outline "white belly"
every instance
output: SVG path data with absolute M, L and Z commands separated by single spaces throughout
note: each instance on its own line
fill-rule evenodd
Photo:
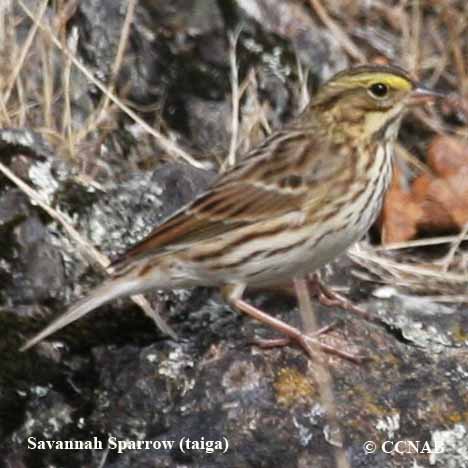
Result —
M 347 198 L 351 199 L 353 190 L 341 197 L 345 202 L 340 209 L 338 220 L 309 227 L 303 226 L 285 233 L 281 237 L 278 254 L 274 253 L 273 244 L 278 245 L 278 238 L 270 240 L 272 245 L 268 245 L 268 239 L 262 239 L 242 245 L 233 253 L 231 258 L 222 259 L 216 258 L 207 263 L 194 263 L 190 265 L 185 264 L 179 270 L 184 273 L 180 282 L 187 285 L 192 284 L 220 285 L 228 283 L 244 283 L 252 285 L 262 285 L 286 281 L 316 270 L 346 251 L 353 244 L 365 235 L 380 210 L 384 193 L 389 183 L 391 175 L 390 169 L 391 161 L 389 144 L 386 152 L 382 149 L 376 153 L 369 181 L 357 200 L 346 202 Z M 224 268 L 216 267 L 221 260 L 233 266 Z M 238 258 L 250 258 L 240 266 L 235 266 Z

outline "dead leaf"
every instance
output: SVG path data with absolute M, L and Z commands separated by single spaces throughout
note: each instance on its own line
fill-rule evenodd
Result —
M 464 167 L 468 167 L 468 143 L 456 137 L 446 136 L 441 135 L 434 138 L 429 147 L 427 157 L 427 162 L 436 174 L 445 178 L 446 177 L 456 174 Z
M 416 235 L 418 231 L 418 222 L 424 215 L 423 211 L 413 199 L 411 192 L 402 189 L 400 182 L 402 175 L 400 170 L 395 167 L 393 180 L 390 188 L 385 198 L 380 220 L 381 236 L 382 242 L 385 244 L 403 241 L 413 239 Z

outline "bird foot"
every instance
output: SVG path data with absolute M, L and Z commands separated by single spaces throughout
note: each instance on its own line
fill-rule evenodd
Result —
M 313 359 L 321 360 L 320 351 L 338 356 L 354 363 L 361 364 L 365 358 L 361 356 L 350 353 L 336 347 L 320 342 L 316 337 L 330 330 L 336 324 L 334 323 L 318 330 L 310 336 L 302 332 L 298 329 L 264 312 L 241 299 L 235 299 L 231 302 L 238 310 L 261 322 L 270 326 L 286 336 L 283 338 L 272 340 L 260 341 L 260 346 L 269 347 L 291 345 L 297 345 L 305 351 L 307 355 Z
M 298 337 L 294 339 L 288 337 L 272 339 L 253 338 L 249 343 L 262 349 L 270 349 L 278 347 L 291 346 L 297 345 L 305 351 L 308 356 L 317 359 L 318 357 L 313 348 L 318 348 L 325 353 L 332 354 L 357 364 L 362 364 L 366 357 L 360 355 L 347 352 L 337 347 L 326 344 L 312 338 L 312 346 L 308 343 L 311 341 L 311 337 L 307 335 L 302 335 L 302 337 Z
M 257 337 L 249 341 L 253 345 L 259 347 L 263 349 L 269 349 L 279 347 L 290 346 L 294 344 L 292 339 L 289 337 L 285 337 L 269 339 L 265 339 Z M 312 334 L 306 336 L 312 337 L 316 337 L 327 333 L 338 325 L 338 320 L 335 321 L 321 328 Z
M 344 310 L 352 312 L 368 321 L 372 322 L 381 323 L 379 319 L 368 312 L 364 309 L 356 305 L 351 301 L 325 285 L 321 280 L 318 274 L 315 273 L 309 278 L 308 283 L 312 294 L 316 296 L 320 304 L 321 304 L 327 307 L 338 307 Z

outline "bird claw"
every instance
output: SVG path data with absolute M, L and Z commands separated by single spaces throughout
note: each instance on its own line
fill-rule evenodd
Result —
M 323 352 L 328 354 L 332 354 L 341 358 L 347 360 L 356 364 L 362 364 L 365 360 L 365 356 L 360 355 L 347 352 L 334 346 L 323 343 L 314 338 L 304 334 L 302 339 L 298 340 L 298 344 L 302 347 L 307 354 L 312 357 L 316 357 L 316 353 L 314 353 L 314 348 L 319 348 Z M 311 342 L 312 346 L 309 344 Z
M 293 340 L 289 337 L 285 337 L 269 339 L 265 339 L 256 337 L 250 341 L 251 344 L 264 349 L 271 349 L 271 348 L 288 346 L 292 345 Z M 317 337 L 327 333 L 332 330 L 336 328 L 340 323 L 341 325 L 341 320 L 335 320 L 329 324 L 322 327 L 311 334 L 307 335 L 309 337 Z
M 258 338 L 260 337 L 256 337 L 249 341 L 251 345 L 258 347 L 262 349 L 270 349 L 279 347 L 290 346 L 292 343 L 291 339 L 288 337 L 268 339 Z
M 317 298 L 319 303 L 327 307 L 338 307 L 344 310 L 352 312 L 368 321 L 380 323 L 379 319 L 371 315 L 364 309 L 356 305 L 351 301 L 330 288 L 323 283 L 317 274 L 313 274 L 309 281 L 309 285 Z
M 366 356 L 350 353 L 331 345 L 320 342 L 317 337 L 325 334 L 337 326 L 338 321 L 335 321 L 321 328 L 312 334 L 299 334 L 295 337 L 285 337 L 270 339 L 255 338 L 249 343 L 262 349 L 270 349 L 278 347 L 291 346 L 297 345 L 309 356 L 315 359 L 318 358 L 317 354 L 313 348 L 317 348 L 323 352 L 330 354 L 332 354 L 357 364 L 361 364 L 366 360 Z

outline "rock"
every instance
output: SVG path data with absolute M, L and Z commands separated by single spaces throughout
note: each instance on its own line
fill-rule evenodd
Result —
M 30 217 L 16 229 L 17 241 L 20 247 L 21 255 L 19 261 L 22 267 L 20 277 L 16 277 L 14 283 L 14 289 L 18 288 L 19 293 L 18 301 L 21 297 L 21 303 L 34 303 L 60 296 L 64 285 L 64 271 L 61 254 L 57 247 L 51 244 L 45 226 L 35 217 Z M 12 297 L 16 296 L 13 292 Z
M 107 253 L 115 255 L 121 252 L 147 235 L 149 231 L 162 222 L 165 218 L 190 201 L 198 194 L 205 189 L 214 176 L 213 172 L 198 170 L 187 165 L 175 163 L 168 163 L 159 166 L 155 171 L 137 172 L 127 176 L 127 180 L 114 188 L 99 196 L 86 215 L 80 219 L 81 228 L 89 239 Z
M 188 123 L 194 146 L 200 151 L 213 155 L 222 154 L 226 154 L 229 146 L 232 122 L 231 106 L 225 102 L 208 101 L 193 97 L 188 97 L 186 102 L 188 118 Z
M 45 226 L 31 207 L 26 196 L 17 189 L 11 189 L 0 195 L 0 232 L 4 241 L 8 244 L 9 248 L 3 251 L 3 263 L 0 269 L 4 271 L 5 280 L 2 294 L 7 302 L 15 304 L 30 304 L 40 302 L 60 295 L 64 282 L 64 271 L 61 256 L 56 246 L 52 245 L 50 236 Z
M 249 343 L 254 336 L 277 337 L 272 331 L 230 309 L 216 293 L 206 287 L 150 294 L 180 338 L 176 343 L 159 334 L 152 323 L 128 300 L 114 301 L 24 354 L 18 351 L 20 343 L 102 279 L 81 258 L 65 233 L 17 190 L 8 185 L 0 189 L 0 381 L 0 460 L 8 466 L 79 466 L 196 468 L 241 467 L 327 468 L 336 466 L 337 427 L 329 422 L 312 361 L 295 347 L 262 350 Z M 246 90 L 241 101 L 241 116 L 264 107 L 268 123 L 275 128 L 297 112 L 298 79 L 296 57 L 312 71 L 311 82 L 320 82 L 349 62 L 333 36 L 316 20 L 306 2 L 267 0 L 207 0 L 159 2 L 139 0 L 115 89 L 144 117 L 180 145 L 193 146 L 206 154 L 225 150 L 230 140 L 230 82 L 228 32 L 242 26 L 237 49 L 240 85 L 254 68 L 256 83 Z M 319 324 L 339 323 L 321 339 L 341 349 L 370 357 L 360 366 L 329 355 L 324 358 L 333 380 L 333 400 L 343 437 L 343 450 L 353 468 L 403 468 L 438 465 L 459 468 L 467 467 L 466 437 L 468 368 L 466 362 L 466 313 L 462 306 L 432 304 L 405 290 L 382 291 L 377 284 L 351 275 L 355 265 L 344 255 L 324 269 L 323 277 L 384 321 L 388 326 L 369 323 L 343 310 L 315 305 Z M 0 150 L 16 172 L 46 194 L 49 201 L 71 218 L 78 230 L 110 257 L 121 252 L 206 188 L 215 175 L 175 163 L 141 129 L 113 107 L 77 145 L 76 159 L 50 157 L 22 130 L 0 132 Z M 76 40 L 76 57 L 104 82 L 109 84 L 128 2 L 80 0 L 59 25 L 71 47 Z M 69 79 L 73 131 L 95 110 L 101 95 L 73 66 Z M 273 291 L 248 292 L 246 300 L 290 324 L 300 325 L 296 302 Z M 31 43 L 32 68 L 23 68 L 20 80 L 29 106 L 30 89 L 42 97 L 43 41 Z M 442 445 L 444 453 L 384 453 L 382 443 L 403 440 Z M 29 446 L 31 436 L 35 440 L 101 443 L 103 448 L 35 450 Z M 388 37 L 358 26 L 357 15 L 346 32 L 372 41 L 373 49 L 385 50 Z M 18 6 L 14 8 L 15 35 L 20 51 L 32 25 Z M 27 114 L 28 122 L 42 122 L 44 107 L 33 100 Z M 61 117 L 64 92 L 56 79 L 54 110 Z M 333 2 L 336 13 L 348 14 L 341 2 Z M 72 176 L 71 165 L 85 173 L 81 180 Z M 376 443 L 376 452 L 365 452 L 365 441 Z M 64 2 L 51 2 L 45 18 L 51 19 L 52 8 Z M 30 149 L 31 160 L 13 156 Z M 62 76 L 64 61 L 54 71 Z M 375 18 L 382 11 L 369 6 Z M 452 66 L 441 77 L 453 75 Z M 9 113 L 15 100 L 6 102 Z M 376 25 L 384 29 L 386 17 Z M 96 182 L 91 188 L 83 180 Z
M 309 68 L 320 77 L 321 82 L 338 71 L 345 68 L 348 64 L 348 60 L 343 52 L 337 45 L 336 39 L 326 30 L 316 24 L 312 17 L 311 12 L 306 9 L 302 2 L 294 0 L 286 3 L 269 0 L 236 0 L 235 2 L 243 14 L 253 19 L 265 29 L 291 41 L 301 61 Z
M 41 135 L 31 129 L 25 128 L 4 128 L 0 130 L 0 152 L 2 156 L 2 159 L 10 155 L 24 154 L 40 160 L 49 159 L 55 157 L 49 145 L 45 141 Z

